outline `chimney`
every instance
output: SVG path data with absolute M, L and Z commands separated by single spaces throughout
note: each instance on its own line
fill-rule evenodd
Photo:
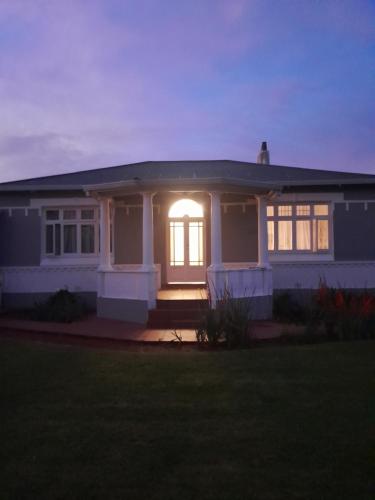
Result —
M 264 164 L 269 165 L 270 163 L 270 157 L 269 152 L 267 148 L 267 142 L 265 141 L 263 141 L 261 147 L 261 149 L 257 157 L 257 163 L 260 164 Z

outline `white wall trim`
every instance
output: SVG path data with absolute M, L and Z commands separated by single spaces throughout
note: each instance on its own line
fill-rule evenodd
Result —
M 52 293 L 65 288 L 73 292 L 97 292 L 97 266 L 90 265 L 82 266 L 84 265 L 76 266 L 62 265 L 60 266 L 39 266 L 41 267 L 22 266 L 4 267 L 0 268 L 0 274 L 2 277 L 2 289 L 3 293 Z

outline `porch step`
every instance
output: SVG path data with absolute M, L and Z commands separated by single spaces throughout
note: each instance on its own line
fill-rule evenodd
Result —
M 195 328 L 198 326 L 203 314 L 205 307 L 207 307 L 207 300 L 157 300 L 157 308 L 149 311 L 148 328 L 169 328 L 174 329 Z
M 156 304 L 156 310 L 201 310 L 208 307 L 208 300 L 206 299 L 157 299 Z
M 181 290 L 200 289 L 207 289 L 207 284 L 203 282 L 197 282 L 181 283 L 178 282 L 174 283 L 170 283 L 163 285 L 161 289 L 164 290 Z

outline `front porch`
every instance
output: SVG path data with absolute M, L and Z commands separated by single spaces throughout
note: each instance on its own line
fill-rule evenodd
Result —
M 102 188 L 96 192 L 89 190 L 91 195 L 95 194 L 100 202 L 100 265 L 98 269 L 97 312 L 99 317 L 117 319 L 147 324 L 151 311 L 157 307 L 157 299 L 168 293 L 175 300 L 185 300 L 183 293 L 192 295 L 191 287 L 197 285 L 205 295 L 209 294 L 211 307 L 215 307 L 218 300 L 229 292 L 232 299 L 247 299 L 253 303 L 253 319 L 267 319 L 271 317 L 272 307 L 272 272 L 268 259 L 266 209 L 268 196 L 264 193 L 234 193 L 223 191 L 148 191 L 137 194 L 111 188 L 109 194 Z M 171 208 L 178 200 L 190 200 L 202 207 L 202 217 L 176 214 L 171 212 Z M 175 289 L 165 289 L 173 284 Z M 243 257 L 250 259 L 245 261 L 238 258 Z M 228 210 L 230 218 L 226 220 Z

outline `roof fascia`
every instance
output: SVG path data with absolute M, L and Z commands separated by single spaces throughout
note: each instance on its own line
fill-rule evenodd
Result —
M 254 181 L 249 181 L 242 179 L 233 178 L 229 179 L 225 178 L 215 178 L 186 178 L 164 179 L 156 179 L 151 181 L 143 180 L 134 180 L 88 185 L 82 187 L 87 192 L 111 192 L 125 190 L 135 190 L 138 192 L 155 189 L 160 190 L 164 189 L 169 191 L 174 190 L 179 191 L 183 188 L 193 188 L 197 190 L 206 188 L 210 186 L 217 186 L 221 188 L 228 186 L 234 186 L 247 188 L 251 187 L 265 191 L 276 190 L 280 189 L 280 185 L 271 184 L 266 182 Z

